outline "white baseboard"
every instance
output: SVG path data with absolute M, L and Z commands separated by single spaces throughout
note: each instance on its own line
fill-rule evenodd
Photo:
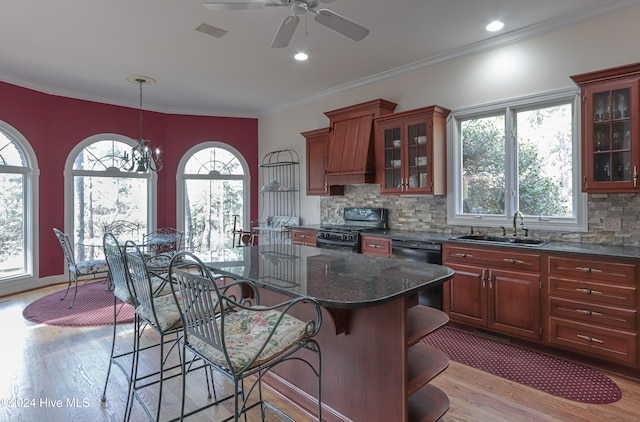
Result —
M 0 283 L 0 297 L 22 292 L 51 285 L 69 282 L 68 279 L 63 273 L 59 275 L 50 276 L 42 278 L 25 278 L 8 280 L 4 282 Z

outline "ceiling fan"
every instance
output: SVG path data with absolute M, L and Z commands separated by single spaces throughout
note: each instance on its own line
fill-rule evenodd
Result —
M 300 20 L 300 16 L 306 15 L 307 12 L 313 14 L 316 21 L 356 41 L 364 39 L 369 33 L 368 29 L 327 9 L 316 9 L 320 3 L 331 3 L 337 0 L 279 0 L 275 1 L 259 0 L 248 2 L 210 2 L 204 3 L 204 7 L 212 11 L 242 10 L 284 6 L 290 10 L 291 14 L 283 20 L 276 34 L 272 43 L 272 47 L 277 48 L 282 48 L 288 46 Z

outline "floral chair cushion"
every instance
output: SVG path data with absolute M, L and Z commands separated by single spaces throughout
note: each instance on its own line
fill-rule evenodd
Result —
M 244 367 L 251 361 L 265 342 L 267 337 L 273 330 L 281 314 L 282 313 L 274 310 L 258 311 L 244 309 L 225 316 L 225 322 L 224 339 L 229 359 L 234 370 L 249 369 Z M 277 329 L 260 355 L 250 367 L 254 367 L 273 359 L 285 351 L 304 337 L 306 324 L 291 316 L 285 314 Z M 223 351 L 204 340 L 192 335 L 188 337 L 188 341 L 195 350 L 217 365 L 228 370 L 228 364 Z
M 133 301 L 127 286 L 124 286 L 119 283 L 114 283 L 114 287 L 113 291 L 116 298 L 123 302 L 131 304 Z
M 108 272 L 108 265 L 106 260 L 99 260 L 89 260 L 80 262 L 71 267 L 70 270 L 79 276 L 99 273 Z
M 173 294 L 166 294 L 166 295 L 154 297 L 154 307 L 159 329 L 162 331 L 166 331 L 170 329 L 176 328 L 181 326 L 181 317 L 179 309 L 174 298 Z M 145 320 L 153 322 L 156 320 L 153 315 L 153 311 L 149 308 L 143 305 L 140 305 L 136 308 L 136 312 Z M 178 300 L 180 301 L 180 296 L 178 296 Z
M 152 288 L 155 296 L 162 296 L 172 294 L 172 290 L 170 284 L 164 279 L 160 277 L 155 276 L 151 278 Z M 120 283 L 114 283 L 114 295 L 121 301 L 129 304 L 133 303 L 133 299 L 130 294 L 129 290 L 127 286 Z

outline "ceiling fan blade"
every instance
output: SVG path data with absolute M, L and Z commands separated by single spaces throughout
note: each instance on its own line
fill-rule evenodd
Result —
M 290 15 L 283 20 L 276 34 L 272 43 L 272 48 L 280 48 L 287 47 L 295 31 L 300 20 L 299 16 L 295 15 Z
M 314 19 L 318 22 L 352 39 L 356 41 L 359 41 L 363 39 L 368 35 L 369 31 L 368 29 L 329 10 L 325 9 L 322 9 L 315 12 Z
M 205 8 L 211 11 L 243 10 L 252 9 L 260 9 L 265 7 L 274 6 L 282 6 L 285 4 L 268 1 L 255 1 L 253 2 L 209 2 L 202 4 Z

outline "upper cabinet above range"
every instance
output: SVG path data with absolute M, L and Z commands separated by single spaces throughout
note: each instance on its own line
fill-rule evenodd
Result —
M 375 133 L 377 181 L 381 186 L 381 194 L 428 194 L 441 195 L 446 194 L 446 120 L 450 110 L 436 105 L 389 115 L 375 119 Z
M 374 183 L 376 179 L 375 170 L 375 154 L 373 130 L 373 120 L 378 117 L 388 115 L 395 110 L 396 104 L 382 99 L 375 100 L 324 113 L 330 119 L 330 131 L 327 143 L 325 177 L 328 186 L 336 185 Z
M 587 192 L 638 192 L 640 188 L 638 178 L 640 163 L 640 63 L 572 76 L 573 81 L 581 88 L 582 100 L 582 191 Z

